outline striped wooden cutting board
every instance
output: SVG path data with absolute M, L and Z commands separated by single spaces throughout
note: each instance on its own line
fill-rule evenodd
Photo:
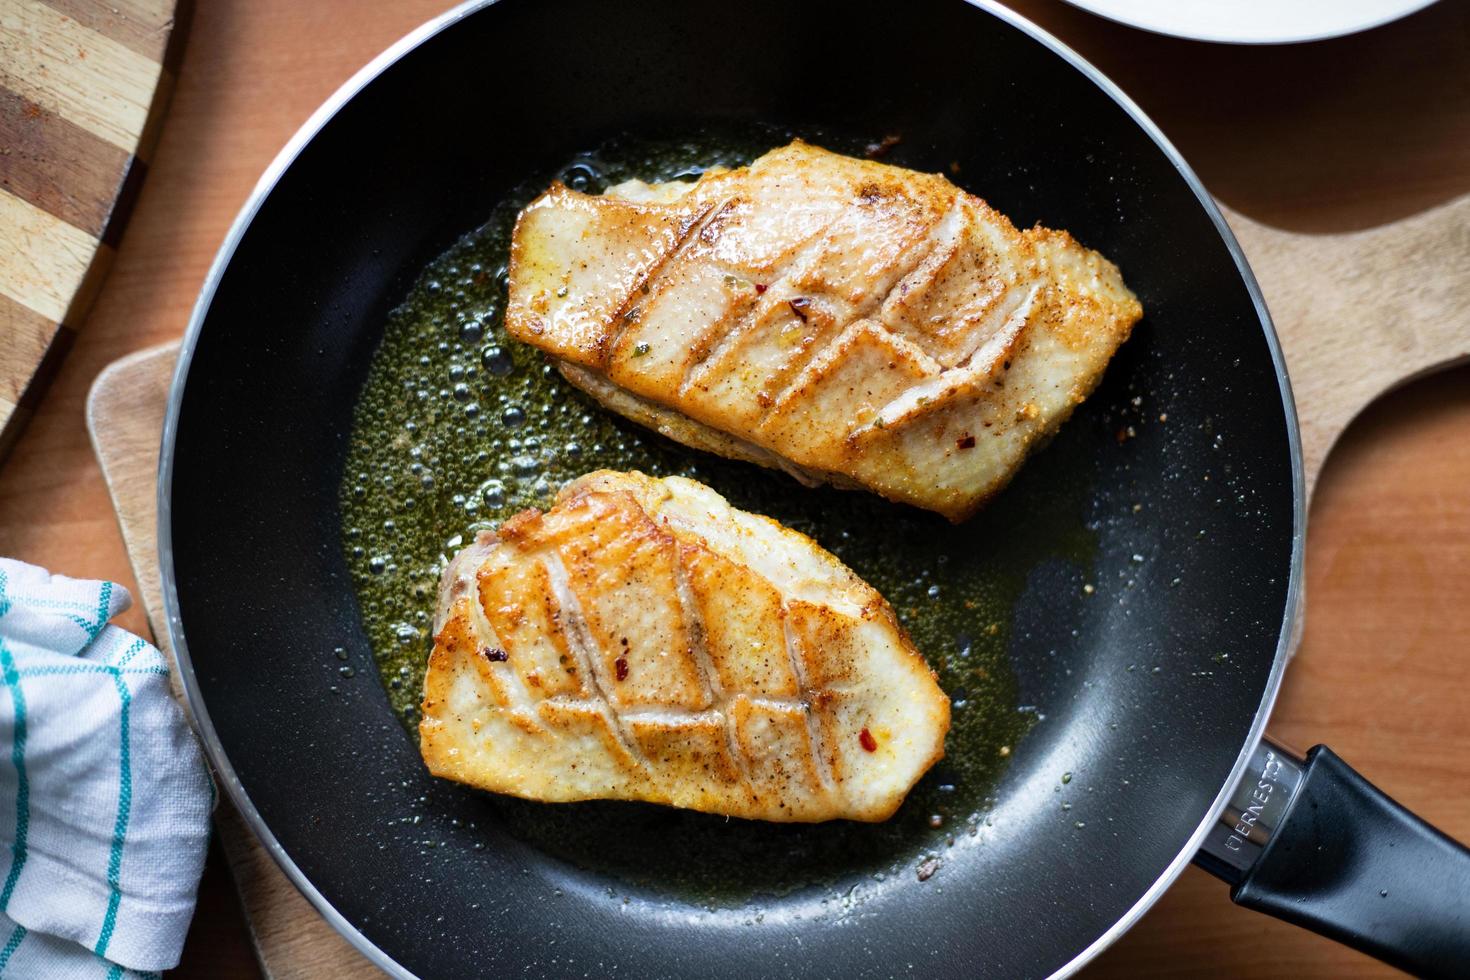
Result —
M 174 0 L 0 0 L 0 458 L 10 449 L 54 367 L 67 350 L 105 274 L 157 133 L 183 31 L 176 29 Z

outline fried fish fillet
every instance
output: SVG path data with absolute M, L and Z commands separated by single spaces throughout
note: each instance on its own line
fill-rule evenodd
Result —
M 1031 449 L 1052 433 L 1090 392 L 1143 310 L 1113 264 L 1061 232 L 1038 227 L 1026 231 L 942 177 L 838 155 L 797 140 L 740 169 L 710 173 L 693 183 L 625 183 L 595 197 L 555 184 L 521 213 L 514 233 L 506 325 L 512 336 L 547 351 L 566 377 L 610 408 L 685 444 L 788 471 L 804 482 L 859 487 L 963 521 L 1005 485 Z
M 687 480 L 599 470 L 567 485 L 550 511 L 526 510 L 457 554 L 444 574 L 420 723 L 421 752 L 432 773 L 496 792 L 549 802 L 600 799 L 639 800 L 733 816 L 774 821 L 885 820 L 942 752 L 950 717 L 949 702 L 881 596 L 814 541 L 767 518 L 737 510 L 705 485 Z

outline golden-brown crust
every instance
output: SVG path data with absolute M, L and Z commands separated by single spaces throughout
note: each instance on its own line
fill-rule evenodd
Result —
M 857 486 L 961 520 L 1002 487 L 1032 448 L 1046 439 L 1096 383 L 1109 359 L 1142 313 L 1114 266 L 1061 231 L 1017 230 L 1006 218 L 941 177 L 839 156 L 797 141 L 737 170 L 705 178 L 670 200 L 631 201 L 555 188 L 527 209 L 516 229 L 507 324 L 512 334 L 553 354 L 571 379 L 614 409 L 687 444 L 787 470 L 801 480 Z M 595 288 L 579 289 L 585 266 L 599 270 Z M 574 284 L 570 291 L 553 288 L 563 274 Z M 1011 372 L 999 386 L 993 373 Z
M 698 483 L 603 472 L 589 475 L 564 490 L 552 511 L 515 517 L 475 553 L 477 592 L 452 601 L 437 636 L 426 682 L 420 746 L 432 772 L 497 791 L 548 800 L 624 797 L 769 820 L 882 819 L 892 813 L 914 781 L 941 755 L 949 704 L 882 598 L 804 536 L 735 510 Z M 871 729 L 902 735 L 871 748 Z
M 543 565 L 485 565 L 477 575 L 479 605 L 491 632 L 500 640 L 497 656 L 502 655 L 524 685 L 536 688 L 547 698 L 562 695 L 579 698 L 589 694 L 560 622 L 560 612 L 552 601 L 547 573 Z
M 785 610 L 780 592 L 751 570 L 711 551 L 703 542 L 686 540 L 679 543 L 679 557 L 701 626 L 703 644 L 720 687 L 728 691 L 739 691 L 771 698 L 799 698 L 800 688 L 785 647 Z

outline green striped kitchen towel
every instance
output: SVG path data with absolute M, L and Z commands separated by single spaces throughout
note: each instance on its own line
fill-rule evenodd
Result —
M 0 559 L 0 843 L 0 977 L 138 977 L 176 965 L 193 910 L 208 837 L 213 788 L 195 739 L 169 689 L 167 661 L 154 646 L 107 622 L 131 602 L 125 590 L 113 583 L 70 579 L 18 561 Z

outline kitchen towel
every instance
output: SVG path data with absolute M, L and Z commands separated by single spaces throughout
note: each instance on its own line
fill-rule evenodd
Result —
M 0 844 L 0 977 L 111 978 L 147 976 L 177 964 L 193 910 L 206 850 L 215 791 L 195 739 L 169 689 L 168 662 L 156 648 L 107 621 L 131 604 L 127 591 L 113 583 L 70 579 L 15 560 L 0 560 Z

